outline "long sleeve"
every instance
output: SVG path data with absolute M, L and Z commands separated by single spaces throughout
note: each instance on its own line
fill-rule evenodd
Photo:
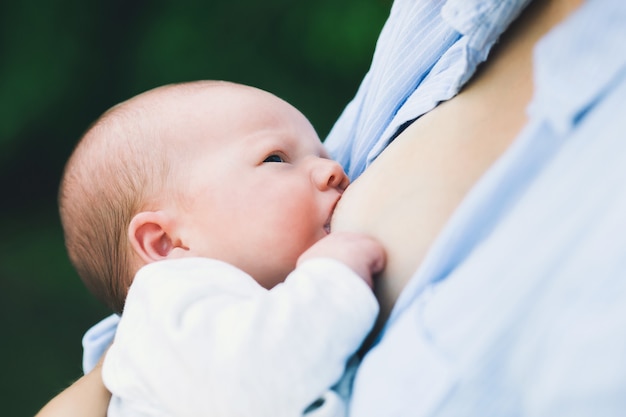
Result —
M 140 271 L 130 289 L 125 310 L 113 345 L 104 361 L 103 380 L 113 395 L 109 415 L 244 416 L 298 416 L 341 377 L 347 360 L 355 351 L 371 328 L 378 311 L 376 302 L 368 286 L 346 266 L 334 260 L 320 259 L 307 262 L 291 274 L 284 283 L 269 291 L 262 288 L 249 276 L 230 265 L 214 260 L 196 258 L 151 264 Z

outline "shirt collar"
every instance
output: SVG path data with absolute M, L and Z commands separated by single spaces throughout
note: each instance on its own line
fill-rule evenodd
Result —
M 535 95 L 529 108 L 530 116 L 546 118 L 556 131 L 565 133 L 575 125 L 577 121 L 610 86 L 611 82 L 626 68 L 626 53 L 624 47 L 626 36 L 626 3 L 622 0 L 587 1 L 564 22 L 542 39 L 535 49 Z
M 442 17 L 456 30 L 469 38 L 468 46 L 477 50 L 481 50 L 492 45 L 506 28 L 521 12 L 531 0 L 448 0 L 442 9 Z

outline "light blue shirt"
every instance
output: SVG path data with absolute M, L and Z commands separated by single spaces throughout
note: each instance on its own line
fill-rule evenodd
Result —
M 355 179 L 385 148 L 400 126 L 411 121 L 432 109 L 439 103 L 453 97 L 473 74 L 478 64 L 484 61 L 490 49 L 504 30 L 519 14 L 529 0 L 451 0 L 445 1 L 421 0 L 395 0 L 389 17 L 379 37 L 371 66 L 352 102 L 348 105 L 324 142 L 332 157 L 341 163 L 351 179 Z
M 534 68 L 536 91 L 528 109 L 529 121 L 512 146 L 470 191 L 401 295 L 379 342 L 366 356 L 356 376 L 351 407 L 351 417 L 436 416 L 609 416 L 626 414 L 626 4 L 623 0 L 590 0 L 540 42 L 535 52 Z M 396 0 L 378 43 L 370 72 L 325 143 L 355 179 L 385 147 L 398 128 L 457 93 L 509 22 L 519 14 L 526 1 L 504 0 Z M 85 340 L 100 340 L 86 351 L 85 360 L 110 340 L 105 331 L 90 331 Z M 115 323 L 101 326 L 111 332 Z
M 572 16 L 541 40 L 535 51 L 534 70 L 536 90 L 528 109 L 529 121 L 512 146 L 470 192 L 437 239 L 426 258 L 401 295 L 377 345 L 364 358 L 355 379 L 350 415 L 354 417 L 436 416 L 626 416 L 626 4 L 621 0 L 588 1 Z M 414 78 L 424 80 L 411 92 L 389 91 L 390 81 L 371 76 L 411 65 L 404 39 L 388 35 L 392 31 L 420 31 L 418 16 L 409 17 L 411 7 L 433 8 L 441 2 L 397 1 L 378 46 L 397 61 L 375 61 L 384 54 L 376 52 L 371 72 L 329 139 L 334 155 L 349 160 L 350 175 L 357 176 L 387 143 L 397 126 L 420 115 L 421 109 L 405 116 L 406 105 L 418 109 L 420 101 L 446 99 L 426 83 L 433 71 Z M 514 12 L 517 2 L 448 0 L 431 36 L 453 40 L 431 68 L 435 68 L 472 33 L 490 34 L 502 27 L 491 19 L 493 8 Z M 452 73 L 459 68 L 467 69 L 450 88 L 455 92 L 475 66 L 475 59 L 453 59 L 439 74 Z M 372 134 L 365 121 L 374 116 L 383 118 L 387 127 Z M 356 139 L 346 146 L 336 134 L 354 134 Z M 447 35 L 446 24 L 459 30 L 456 37 Z M 483 55 L 464 46 L 467 57 Z M 379 100 L 382 117 L 371 102 Z M 470 36 L 485 48 L 489 44 Z M 488 16 L 472 12 L 487 10 Z M 413 23 L 402 29 L 402 21 Z

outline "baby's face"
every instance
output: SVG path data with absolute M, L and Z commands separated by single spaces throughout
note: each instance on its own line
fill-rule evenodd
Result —
M 267 93 L 255 90 L 226 92 L 217 107 L 212 105 L 202 114 L 193 114 L 185 130 L 193 138 L 195 151 L 188 164 L 188 197 L 183 205 L 188 220 L 187 226 L 193 233 L 192 243 L 188 242 L 190 256 L 204 256 L 220 259 L 233 264 L 250 274 L 264 287 L 270 288 L 282 281 L 294 267 L 300 254 L 314 243 L 329 233 L 330 218 L 336 204 L 349 181 L 340 165 L 329 159 L 313 128 L 303 115 L 290 105 Z

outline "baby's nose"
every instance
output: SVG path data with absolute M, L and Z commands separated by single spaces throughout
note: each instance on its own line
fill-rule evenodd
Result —
M 325 190 L 331 188 L 335 188 L 341 191 L 345 190 L 349 184 L 349 180 L 340 164 L 332 160 L 321 158 L 319 158 L 313 171 L 313 180 L 320 190 Z

